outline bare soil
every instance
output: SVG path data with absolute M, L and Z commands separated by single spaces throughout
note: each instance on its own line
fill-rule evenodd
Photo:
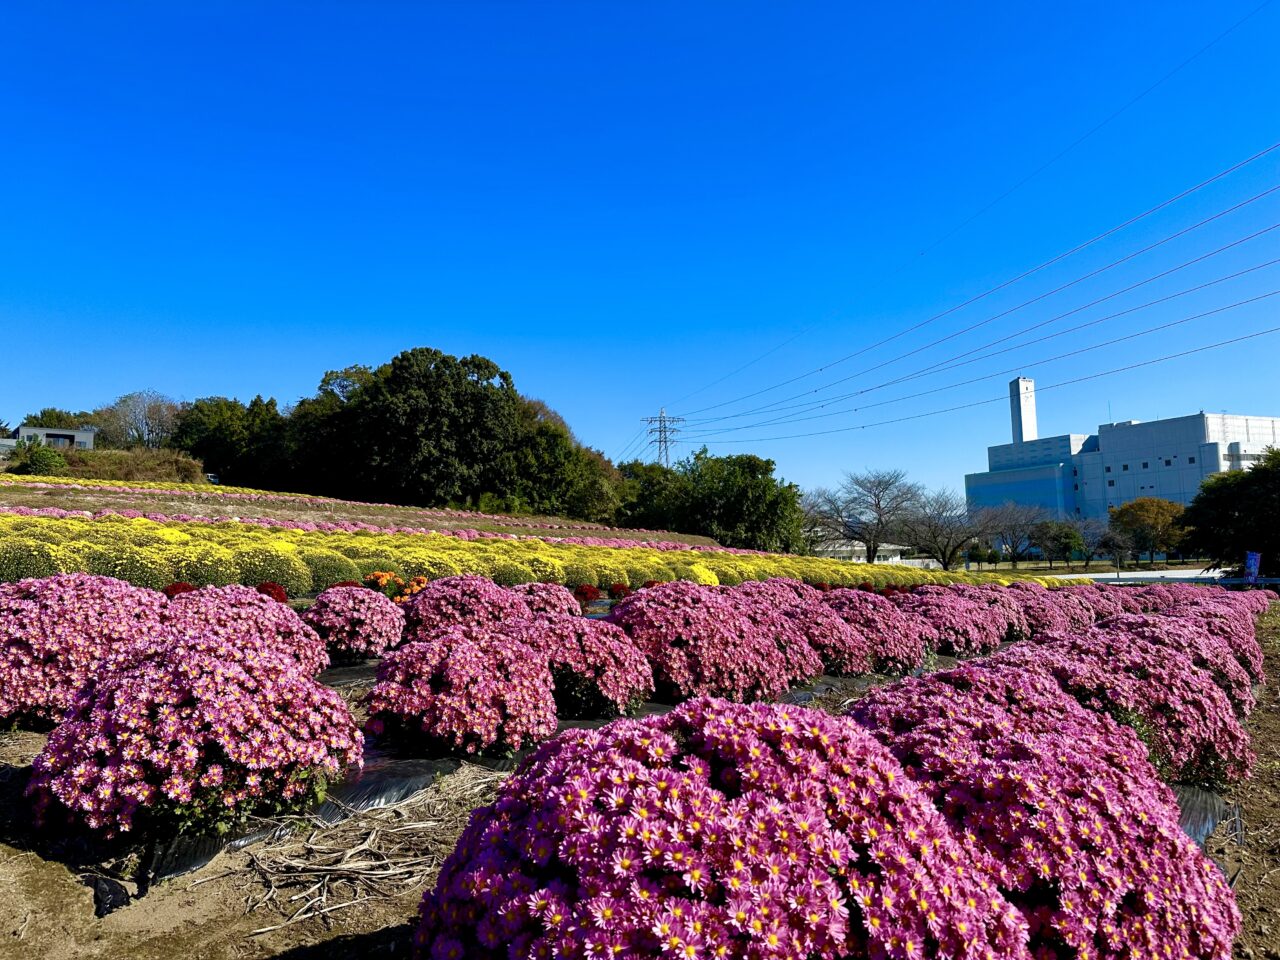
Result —
M 1253 777 L 1231 791 L 1226 800 L 1241 807 L 1245 841 L 1244 847 L 1235 845 L 1228 824 L 1223 824 L 1208 841 L 1207 850 L 1235 880 L 1236 899 L 1244 920 L 1243 930 L 1235 945 L 1235 956 L 1244 960 L 1280 960 L 1280 606 L 1274 606 L 1260 622 L 1259 637 L 1265 651 L 1267 682 L 1248 724 L 1257 761 Z

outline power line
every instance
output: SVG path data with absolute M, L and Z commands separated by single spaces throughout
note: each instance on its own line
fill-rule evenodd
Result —
M 895 278 L 913 261 L 924 256 L 975 221 L 1124 113 L 1204 54 L 1269 5 L 1273 0 L 1263 2 L 1123 105 L 1069 144 L 1063 149 L 959 224 L 895 268 L 882 282 Z M 808 325 L 792 336 L 749 362 L 673 401 L 672 405 L 679 404 L 734 376 L 764 359 L 803 336 L 814 328 L 816 323 Z
M 1099 242 L 1258 160 L 1280 148 L 1279 141 L 1132 217 L 1023 272 L 961 302 L 869 345 L 807 372 L 772 385 L 731 399 L 685 412 L 685 417 L 731 405 L 772 391 L 818 374 L 903 337 L 995 294 Z
M 1015 366 L 978 377 L 908 394 L 904 396 L 809 416 L 782 417 L 753 424 L 709 430 L 698 436 L 716 436 L 731 432 L 824 419 L 835 416 L 893 404 L 982 382 L 1032 367 L 1039 366 L 1108 347 L 1162 331 L 1279 295 L 1280 289 L 1176 320 L 1163 323 L 1134 333 L 1053 356 L 1033 361 L 1025 361 Z
M 637 444 L 640 439 L 646 435 L 646 427 L 641 427 L 626 444 L 617 455 L 614 460 L 615 463 L 621 463 Z
M 820 408 L 831 403 L 938 370 L 951 369 L 954 361 L 1016 338 L 1057 322 L 1192 266 L 1280 228 L 1279 222 L 1259 230 L 1108 294 L 1066 311 L 920 369 L 911 374 L 837 396 L 793 404 L 789 403 L 827 390 L 943 342 L 946 338 L 817 387 L 748 410 L 716 417 L 694 418 L 689 422 L 707 424 L 736 419 L 761 413 Z M 1151 305 L 1248 273 L 1255 267 L 1139 306 L 1101 319 L 1112 319 Z M 989 318 L 960 332 L 968 332 L 996 318 Z M 1020 345 L 1024 346 L 1050 338 L 1039 338 Z
M 706 440 L 701 442 L 709 444 L 753 443 L 823 436 L 900 423 L 995 403 L 1008 403 L 1008 394 L 1001 396 L 893 419 L 814 432 L 740 440 Z M 1132 370 L 1165 362 L 1239 343 L 1280 332 L 1280 325 L 1250 334 L 1205 345 L 1180 352 L 1044 386 L 1036 386 L 1037 393 L 1073 385 Z

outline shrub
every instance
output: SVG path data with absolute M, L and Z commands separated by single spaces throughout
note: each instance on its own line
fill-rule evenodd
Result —
M 1003 895 L 1021 910 L 1030 931 L 1033 956 L 1156 956 L 1155 945 L 1170 956 L 1228 958 L 1241 922 L 1223 875 L 1179 829 L 1176 799 L 1155 777 L 1138 738 L 1106 716 L 1082 708 L 1046 676 L 1018 671 L 963 668 L 878 688 L 854 706 L 850 715 L 879 739 L 923 787 Z
M 507 628 L 507 634 L 545 657 L 552 670 L 557 716 L 563 719 L 602 718 L 634 713 L 654 692 L 653 673 L 644 655 L 621 629 L 610 623 L 577 616 L 552 615 L 501 625 L 492 633 L 495 639 Z
M 874 669 L 882 672 L 900 674 L 916 669 L 925 662 L 936 640 L 936 633 L 926 620 L 908 611 L 903 611 L 891 600 L 866 591 L 838 587 L 823 594 L 821 600 L 854 630 L 866 637 Z
M 108 673 L 84 690 L 35 761 L 28 793 L 36 797 L 38 815 L 46 818 L 55 799 L 92 828 L 114 833 L 142 825 L 161 829 L 224 833 L 255 815 L 269 815 L 302 807 L 323 797 L 328 782 L 362 760 L 360 733 L 340 695 L 303 675 L 285 658 L 266 656 L 249 665 L 236 661 L 234 649 L 225 656 L 176 646 L 161 659 L 144 661 L 131 670 Z
M 991 652 L 1009 637 L 1012 616 L 1016 615 L 1021 624 L 1020 635 L 1027 634 L 1025 618 L 1016 606 L 1004 606 L 989 602 L 985 595 L 975 595 L 974 591 L 986 592 L 979 588 L 956 585 L 951 587 L 925 586 L 894 599 L 900 609 L 929 623 L 938 636 L 937 646 L 940 652 L 960 656 L 973 656 Z
M 1254 760 L 1247 736 L 1225 696 L 1208 673 L 1197 668 L 1188 656 L 1128 634 L 1095 630 L 1079 636 L 1033 639 L 976 663 L 986 668 L 1007 667 L 1043 672 L 1086 707 L 1104 712 L 1133 727 L 1149 748 L 1151 762 L 1166 780 L 1214 786 L 1235 782 L 1247 776 Z
M 512 561 L 501 561 L 493 565 L 493 571 L 491 579 L 496 583 L 502 586 L 513 586 L 537 581 L 537 577 L 531 568 L 526 564 Z
M 579 585 L 574 589 L 573 594 L 580 606 L 581 611 L 585 612 L 589 606 L 597 601 L 601 598 L 602 594 L 599 588 L 592 584 L 584 584 Z
M 288 596 L 283 586 L 277 583 L 269 581 L 257 584 L 254 588 L 257 592 L 279 603 L 285 604 L 288 603 Z
M 161 591 L 167 598 L 171 599 L 184 593 L 194 592 L 197 588 L 193 584 L 183 581 L 177 581 L 166 586 Z
M 352 560 L 335 551 L 323 549 L 306 548 L 299 551 L 299 556 L 309 569 L 312 581 L 311 590 L 321 592 L 340 582 L 360 578 L 360 571 Z
M 774 637 L 761 630 L 732 599 L 719 591 L 681 580 L 641 591 L 615 605 L 608 619 L 622 627 L 651 661 L 660 690 L 666 697 L 721 696 L 737 701 L 777 697 L 788 689 L 788 670 Z
M 582 614 L 582 605 L 574 594 L 566 588 L 557 584 L 539 582 L 522 584 L 509 588 L 511 592 L 523 601 L 532 615 L 537 616 L 545 614 L 575 616 Z
M 538 749 L 500 789 L 496 803 L 477 812 L 423 903 L 417 941 L 421 956 L 488 960 L 513 957 L 936 957 L 1026 957 L 1024 925 L 1012 907 L 991 889 L 927 800 L 886 750 L 855 726 L 803 709 L 696 700 L 663 717 L 618 721 L 598 731 L 570 730 Z
M 689 580 L 697 584 L 707 586 L 717 586 L 720 582 L 715 572 L 703 564 L 699 563 L 691 563 L 680 571 L 681 578 Z
M 853 676 L 869 672 L 874 668 L 872 645 L 866 636 L 849 625 L 830 607 L 820 602 L 802 602 L 786 608 L 784 614 L 792 623 L 792 627 L 820 657 L 824 672 L 838 676 Z
M 0 720 L 47 723 L 57 720 L 73 702 L 79 690 L 115 652 L 163 632 L 160 619 L 166 600 L 160 593 L 139 589 L 121 581 L 85 574 L 65 574 L 0 587 Z
M 164 621 L 185 645 L 207 652 L 232 648 L 255 654 L 262 652 L 290 657 L 308 675 L 317 674 L 329 664 L 323 640 L 286 604 L 278 602 L 252 588 L 233 584 L 227 587 L 208 587 L 177 596 L 170 601 L 164 613 Z
M 67 463 L 64 457 L 55 449 L 46 445 L 38 439 L 32 440 L 20 440 L 8 456 L 8 472 L 17 475 L 44 476 L 61 476 L 67 473 Z
M 377 683 L 365 700 L 371 715 L 368 728 L 371 732 L 425 737 L 430 745 L 472 753 L 491 750 L 510 752 L 553 735 L 557 729 L 551 676 L 546 660 L 535 651 L 501 633 L 498 641 L 492 641 L 485 626 L 467 628 L 446 626 L 389 653 L 378 666 Z
M 405 581 L 396 574 L 388 571 L 373 571 L 362 578 L 366 588 L 376 591 L 393 600 L 401 595 L 406 586 Z
M 174 576 L 196 586 L 226 586 L 237 582 L 239 571 L 231 551 L 219 545 L 198 543 L 170 551 L 168 557 Z
M 405 605 L 406 619 L 405 636 L 408 641 L 424 640 L 441 631 L 454 626 L 476 627 L 509 619 L 521 619 L 529 616 L 529 608 L 521 598 L 484 577 L 466 575 L 444 578 L 427 584 Z
M 237 547 L 231 551 L 237 568 L 239 581 L 243 584 L 255 584 L 269 581 L 281 584 L 289 596 L 305 596 L 312 590 L 311 571 L 296 553 L 282 547 L 270 545 L 260 545 L 248 547 Z
M 402 638 L 405 616 L 402 608 L 380 593 L 358 586 L 347 587 L 336 586 L 323 591 L 302 615 L 303 621 L 313 628 L 331 650 L 347 657 L 378 657 L 399 644 Z
M 461 575 L 463 571 L 460 565 L 448 556 L 437 552 L 414 551 L 401 554 L 399 558 L 399 568 L 406 578 L 421 577 L 432 580 Z
M 175 580 L 174 570 L 160 550 L 153 547 L 140 547 L 125 542 L 106 550 L 95 550 L 88 563 L 89 571 L 94 574 L 125 581 L 137 586 L 158 590 Z
M 572 587 L 583 585 L 597 586 L 597 574 L 593 565 L 576 560 L 564 563 L 565 577 L 564 581 L 565 585 Z
M 23 538 L 12 538 L 0 541 L 0 581 L 10 582 L 31 578 L 43 578 L 66 572 L 72 572 L 77 565 L 75 556 L 67 547 Z

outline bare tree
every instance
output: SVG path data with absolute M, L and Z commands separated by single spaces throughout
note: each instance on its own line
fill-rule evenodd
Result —
M 1084 561 L 1084 569 L 1088 572 L 1092 560 L 1106 553 L 1106 547 L 1109 530 L 1108 524 L 1104 521 L 1093 518 L 1075 518 L 1071 523 L 1076 529 L 1080 536 Z
M 164 445 L 176 427 L 180 406 L 171 399 L 153 390 L 141 390 L 122 396 L 109 406 L 95 412 L 95 417 L 110 446 L 140 446 L 156 448 Z
M 1038 524 L 1049 518 L 1049 512 L 1038 506 L 1009 502 L 979 511 L 978 521 L 1011 561 L 1012 567 L 1016 569 L 1019 560 L 1027 557 Z
M 987 534 L 982 513 L 970 514 L 964 497 L 954 491 L 944 489 L 923 494 L 913 505 L 902 522 L 907 543 L 922 553 L 938 561 L 946 571 L 952 570 L 963 558 L 971 545 Z
M 874 563 L 881 547 L 900 531 L 903 521 L 921 496 L 920 486 L 907 481 L 905 470 L 869 470 L 846 473 L 842 483 L 836 490 L 815 490 L 806 497 L 806 513 L 815 538 L 821 543 L 855 542 L 865 546 L 867 563 Z

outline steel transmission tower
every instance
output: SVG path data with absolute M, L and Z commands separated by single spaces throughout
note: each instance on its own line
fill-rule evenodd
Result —
M 662 408 L 658 417 L 642 418 L 642 422 L 648 424 L 648 433 L 651 438 L 650 444 L 657 446 L 659 459 L 665 467 L 670 468 L 670 446 L 679 430 L 677 425 L 685 420 L 681 417 L 670 417 L 665 414 L 665 408 Z

